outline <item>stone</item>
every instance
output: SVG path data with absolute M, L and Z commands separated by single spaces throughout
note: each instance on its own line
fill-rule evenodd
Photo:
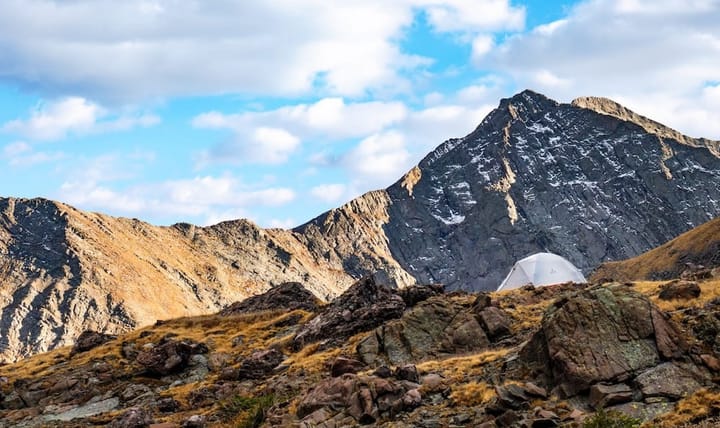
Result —
M 671 362 L 661 364 L 642 373 L 635 378 L 635 382 L 640 389 L 644 397 L 651 397 L 660 396 L 674 399 L 678 399 L 689 395 L 701 387 L 700 383 L 696 380 L 692 374 Z
M 76 340 L 71 350 L 70 357 L 79 353 L 86 352 L 109 341 L 117 338 L 117 336 L 102 333 L 90 330 L 84 330 Z
M 531 396 L 543 398 L 547 398 L 548 394 L 546 389 L 538 386 L 531 382 L 526 382 L 523 387 L 524 387 L 526 393 Z
M 297 412 L 297 416 L 301 419 L 320 409 L 327 407 L 337 409 L 348 407 L 347 400 L 356 389 L 357 380 L 357 376 L 353 374 L 345 374 L 339 377 L 326 379 L 321 381 L 299 401 Z
M 720 372 L 720 359 L 719 359 L 712 355 L 708 354 L 704 354 L 700 355 L 700 357 L 703 362 L 706 366 L 707 367 L 714 372 Z
M 496 395 L 496 400 L 501 408 L 508 409 L 512 409 L 516 410 L 527 407 L 530 401 L 525 389 L 518 385 L 512 384 L 507 384 L 507 385 L 495 387 Z
M 296 282 L 285 282 L 269 289 L 265 293 L 250 297 L 242 301 L 233 304 L 220 311 L 220 315 L 226 316 L 233 315 L 256 312 L 274 310 L 284 310 L 291 311 L 300 309 L 311 312 L 317 311 L 319 300 L 300 283 Z
M 180 409 L 180 404 L 177 400 L 172 397 L 165 397 L 157 400 L 157 408 L 160 412 L 167 413 L 175 412 Z
M 378 409 L 375 407 L 371 390 L 366 387 L 359 387 L 361 388 L 349 396 L 347 412 L 350 415 L 361 424 L 364 425 L 372 423 L 376 421 L 378 417 Z
M 382 378 L 387 378 L 391 376 L 392 376 L 392 370 L 388 367 L 384 365 L 383 365 L 379 367 L 373 372 L 374 375 L 379 377 Z
M 420 382 L 419 374 L 417 369 L 415 365 L 405 365 L 396 368 L 394 375 L 397 379 L 401 380 L 405 380 L 416 383 Z
M 692 299 L 699 297 L 701 293 L 701 290 L 697 282 L 682 280 L 674 280 L 660 286 L 660 291 L 658 298 L 662 300 L 666 300 L 681 299 L 685 300 Z
M 238 371 L 238 379 L 263 379 L 272 373 L 275 368 L 279 366 L 285 358 L 281 352 L 275 349 L 269 349 L 267 350 L 255 351 L 248 357 L 244 359 Z
M 182 422 L 181 426 L 183 428 L 204 428 L 207 424 L 207 420 L 205 416 L 201 415 L 193 415 Z
M 640 402 L 629 402 L 605 408 L 608 412 L 612 411 L 616 412 L 620 412 L 643 421 L 648 421 L 654 419 L 655 417 L 668 412 L 674 409 L 674 403 L 661 403 L 647 404 Z
M 544 314 L 539 330 L 523 348 L 520 353 L 520 359 L 523 363 L 548 373 L 563 395 L 570 396 L 588 390 L 591 385 L 602 382 L 615 383 L 625 381 L 645 369 L 656 366 L 661 360 L 681 357 L 688 348 L 678 327 L 645 297 L 628 287 L 613 285 L 588 288 L 556 301 Z
M 407 364 L 429 358 L 481 350 L 489 346 L 490 342 L 471 309 L 449 299 L 438 297 L 432 297 L 405 312 L 400 319 L 387 322 L 359 343 L 357 349 L 359 358 L 367 364 L 388 363 L 395 365 Z
M 145 410 L 139 407 L 134 407 L 127 410 L 108 424 L 108 428 L 147 428 L 150 424 L 154 423 L 152 416 Z
M 146 370 L 147 374 L 158 376 L 163 376 L 180 371 L 187 367 L 191 356 L 195 354 L 207 352 L 207 348 L 204 344 L 200 344 L 189 341 L 176 341 L 172 339 L 167 339 L 161 341 L 158 345 L 144 349 L 137 354 L 135 361 Z
M 58 414 L 52 414 L 43 416 L 43 419 L 47 421 L 52 421 L 56 420 L 61 421 L 69 421 L 78 418 L 84 418 L 111 411 L 117 408 L 120 402 L 117 396 L 103 400 L 93 401 Z
M 405 304 L 406 308 L 410 308 L 427 299 L 434 296 L 444 294 L 444 288 L 442 284 L 432 284 L 430 285 L 415 285 L 403 288 L 398 291 L 398 295 L 402 298 Z
M 365 364 L 360 361 L 351 358 L 341 357 L 337 357 L 333 362 L 330 369 L 331 376 L 336 377 L 346 373 L 356 373 L 364 368 Z
M 421 382 L 422 390 L 427 393 L 432 393 L 445 391 L 448 387 L 446 380 L 443 376 L 435 373 L 431 373 L 422 377 Z
M 219 352 L 209 354 L 207 359 L 207 363 L 208 369 L 212 372 L 220 372 L 228 365 L 232 358 L 230 354 Z
M 480 321 L 488 336 L 492 340 L 496 340 L 510 334 L 511 319 L 503 310 L 496 307 L 490 306 L 482 310 L 479 314 Z
M 403 405 L 405 409 L 414 409 L 422 404 L 422 395 L 418 389 L 409 389 L 405 394 L 402 399 Z
M 300 349 L 307 344 L 327 339 L 330 343 L 339 343 L 359 332 L 368 331 L 389 320 L 399 318 L 403 313 L 405 305 L 401 297 L 396 294 L 386 286 L 375 281 L 371 275 L 358 281 L 342 294 L 328 305 L 323 307 L 315 317 L 301 327 L 292 340 L 294 349 Z
M 596 408 L 603 408 L 612 405 L 632 401 L 633 399 L 633 390 L 627 385 L 622 383 L 620 384 L 611 385 L 599 384 L 593 385 L 590 389 L 589 401 L 592 406 Z

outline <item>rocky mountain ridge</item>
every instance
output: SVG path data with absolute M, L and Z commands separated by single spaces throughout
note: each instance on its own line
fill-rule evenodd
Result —
M 384 282 L 403 287 L 416 283 L 442 283 L 449 289 L 482 290 L 495 289 L 515 260 L 534 252 L 549 251 L 563 255 L 586 272 L 603 262 L 634 256 L 720 214 L 720 164 L 717 141 L 689 138 L 604 99 L 583 97 L 570 104 L 560 104 L 530 90 L 503 100 L 469 136 L 446 141 L 389 188 L 367 193 L 292 230 L 262 229 L 243 219 L 206 227 L 181 224 L 161 228 L 138 221 L 82 212 L 61 203 L 40 199 L 0 199 L 0 359 L 8 361 L 70 343 L 86 328 L 114 334 L 171 317 L 212 312 L 285 281 L 300 281 L 319 299 L 330 300 L 363 275 L 373 274 Z

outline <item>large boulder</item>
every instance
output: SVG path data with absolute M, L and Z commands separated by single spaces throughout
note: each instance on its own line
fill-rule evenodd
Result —
M 602 382 L 615 383 L 627 380 L 638 373 L 663 361 L 681 357 L 685 353 L 687 346 L 679 329 L 653 304 L 645 297 L 624 285 L 594 287 L 562 298 L 553 304 L 545 313 L 540 328 L 521 352 L 521 360 L 530 365 L 539 365 L 549 377 L 551 382 L 559 386 L 561 393 L 569 396 L 589 389 L 591 385 Z
M 276 349 L 254 351 L 249 357 L 245 358 L 241 364 L 238 374 L 238 379 L 261 379 L 267 377 L 284 360 L 284 355 Z
M 82 332 L 76 340 L 70 353 L 71 356 L 80 353 L 88 351 L 109 341 L 117 338 L 117 336 L 102 333 L 90 330 L 87 330 Z
M 313 312 L 318 308 L 319 300 L 301 284 L 297 282 L 286 282 L 272 288 L 266 292 L 262 294 L 250 297 L 242 301 L 234 303 L 222 310 L 219 314 L 226 316 L 254 312 L 283 309 L 290 311 L 300 309 Z
M 192 355 L 197 354 L 207 353 L 208 349 L 206 345 L 201 343 L 196 343 L 188 340 L 178 341 L 171 339 L 163 339 L 160 343 L 138 353 L 135 362 L 143 367 L 148 374 L 158 376 L 164 376 L 172 373 L 181 371 L 187 367 Z
M 692 299 L 699 297 L 701 293 L 701 289 L 697 282 L 684 280 L 674 280 L 660 286 L 660 292 L 657 298 L 664 300 L 668 300 L 681 299 L 685 300 Z
M 358 345 L 357 350 L 360 359 L 367 364 L 386 363 L 399 365 L 417 361 L 427 358 L 479 350 L 488 347 L 490 342 L 473 309 L 444 297 L 432 297 L 406 312 L 400 319 L 391 321 L 378 328 Z
M 371 330 L 389 320 L 398 318 L 402 315 L 405 308 L 405 304 L 402 298 L 388 287 L 376 282 L 375 278 L 370 276 L 360 280 L 353 285 L 340 296 L 321 309 L 319 314 L 300 329 L 293 339 L 293 345 L 295 349 L 300 349 L 306 344 L 319 341 L 326 340 L 330 343 L 341 343 L 346 339 L 360 332 Z

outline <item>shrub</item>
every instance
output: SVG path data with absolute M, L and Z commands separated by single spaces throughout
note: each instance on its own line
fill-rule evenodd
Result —
M 605 411 L 603 408 L 598 409 L 594 415 L 586 419 L 583 425 L 583 428 L 638 428 L 642 423 L 641 419 L 634 418 L 623 413 L 612 411 Z

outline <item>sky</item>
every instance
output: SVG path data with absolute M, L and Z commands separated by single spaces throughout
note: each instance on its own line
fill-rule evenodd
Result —
M 563 103 L 586 95 L 605 96 L 693 137 L 720 138 L 720 0 L 589 0 L 585 1 L 435 0 L 214 0 L 2 0 L 0 20 L 0 197 L 47 197 L 84 209 L 166 225 L 182 222 L 204 225 L 245 217 L 264 227 L 294 227 L 367 191 L 391 185 L 443 141 L 468 134 L 499 101 L 529 87 Z

